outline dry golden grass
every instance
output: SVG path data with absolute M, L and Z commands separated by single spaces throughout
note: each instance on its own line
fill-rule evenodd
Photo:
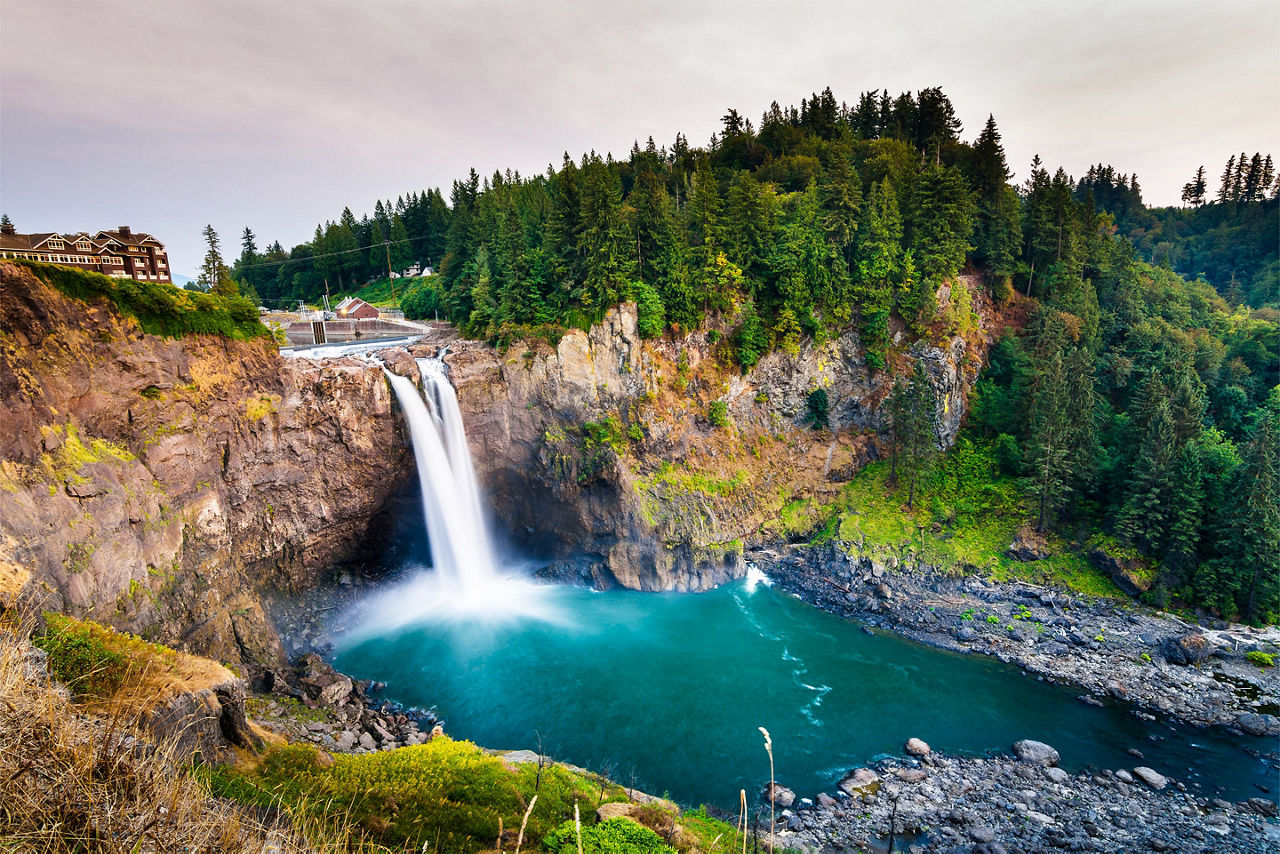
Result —
M 249 809 L 210 796 L 205 786 L 176 761 L 169 745 L 157 744 L 127 722 L 132 718 L 118 706 L 98 715 L 93 708 L 73 703 L 66 689 L 48 679 L 40 653 L 25 640 L 26 632 L 11 624 L 0 625 L 0 852 L 31 852 L 35 854 L 142 854 L 179 851 L 237 854 L 293 854 L 306 851 L 347 851 L 352 839 L 345 829 L 298 818 L 285 808 Z M 176 679 L 208 678 L 208 673 L 177 668 L 170 676 Z

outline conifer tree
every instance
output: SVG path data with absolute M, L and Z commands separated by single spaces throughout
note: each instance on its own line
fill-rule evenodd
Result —
M 869 367 L 879 369 L 884 367 L 889 340 L 889 318 L 895 303 L 895 292 L 903 281 L 901 238 L 902 225 L 895 193 L 890 180 L 886 179 L 872 186 L 863 214 L 862 239 L 859 249 L 856 297 L 861 318 L 863 342 Z
M 921 361 L 916 360 L 910 380 L 896 382 L 888 400 L 892 439 L 894 446 L 894 470 L 891 475 L 895 479 L 900 476 L 906 478 L 908 490 L 907 506 L 912 509 L 920 476 L 938 449 L 937 392 Z
M 1198 207 L 1205 203 L 1206 184 L 1204 166 L 1202 165 L 1197 170 L 1192 180 L 1183 186 L 1181 198 L 1182 202 Z
M 196 280 L 197 289 L 223 296 L 233 296 L 239 293 L 237 286 L 230 276 L 230 272 L 224 262 L 221 254 L 219 237 L 211 225 L 206 225 L 202 232 L 207 246 L 206 254 L 199 274 Z

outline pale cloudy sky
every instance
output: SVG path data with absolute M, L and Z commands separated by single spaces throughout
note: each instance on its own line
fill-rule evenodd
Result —
M 450 182 L 473 166 L 483 174 L 510 167 L 527 174 L 589 149 L 625 155 L 634 139 L 670 143 L 678 130 L 703 145 L 731 105 L 755 121 L 774 99 L 786 106 L 828 85 L 846 102 L 868 89 L 913 90 L 940 84 L 955 102 L 969 140 L 993 112 L 1019 180 L 1034 153 L 1077 176 L 1098 161 L 1138 174 L 1149 203 L 1177 203 L 1181 187 L 1201 163 L 1215 179 L 1227 157 L 1242 150 L 1280 153 L 1280 5 L 1273 0 L 999 0 L 970 4 L 940 0 L 812 2 L 659 2 L 438 0 L 127 0 L 0 0 L 0 205 L 21 231 L 94 230 L 126 223 L 167 243 L 175 271 L 193 274 L 203 255 L 201 228 L 211 222 L 234 257 L 243 227 L 290 247 L 349 204 L 358 217 L 379 199 Z

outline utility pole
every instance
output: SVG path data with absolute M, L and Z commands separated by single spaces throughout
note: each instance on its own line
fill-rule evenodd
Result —
M 389 282 L 390 280 L 393 299 L 393 307 L 397 304 L 396 292 L 395 290 L 394 277 L 392 274 L 391 264 L 389 250 L 389 240 L 384 240 L 384 245 L 386 252 L 388 272 Z

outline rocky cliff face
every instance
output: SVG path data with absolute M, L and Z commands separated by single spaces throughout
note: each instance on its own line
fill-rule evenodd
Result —
M 880 455 L 881 404 L 893 384 L 891 373 L 868 371 L 856 332 L 791 353 L 775 351 L 744 375 L 732 367 L 723 337 L 734 321 L 679 338 L 642 341 L 637 333 L 635 305 L 623 305 L 588 332 L 571 331 L 556 343 L 518 341 L 501 352 L 475 342 L 455 342 L 446 359 L 463 408 L 474 458 L 500 518 L 518 541 L 559 559 L 550 574 L 575 577 L 603 587 L 618 585 L 642 589 L 704 589 L 744 573 L 742 554 L 745 542 L 785 538 L 791 533 L 778 520 L 788 506 L 811 497 L 831 496 L 856 469 Z M 949 446 L 958 434 L 968 395 L 988 346 L 992 314 L 979 281 L 962 278 L 975 314 L 962 335 L 940 328 L 896 357 L 897 374 L 909 373 L 911 361 L 921 360 L 940 394 L 940 441 Z M 808 393 L 825 387 L 831 401 L 831 430 L 813 431 L 803 424 Z M 947 316 L 950 287 L 939 293 L 940 314 Z
M 199 336 L 176 340 L 145 335 L 105 304 L 91 306 L 64 296 L 21 268 L 0 263 L 0 598 L 20 597 L 33 606 L 76 613 L 251 669 L 275 666 L 280 645 L 260 606 L 262 589 L 308 587 L 367 540 L 370 525 L 412 467 L 382 372 L 351 360 L 318 364 L 280 359 L 272 344 Z

